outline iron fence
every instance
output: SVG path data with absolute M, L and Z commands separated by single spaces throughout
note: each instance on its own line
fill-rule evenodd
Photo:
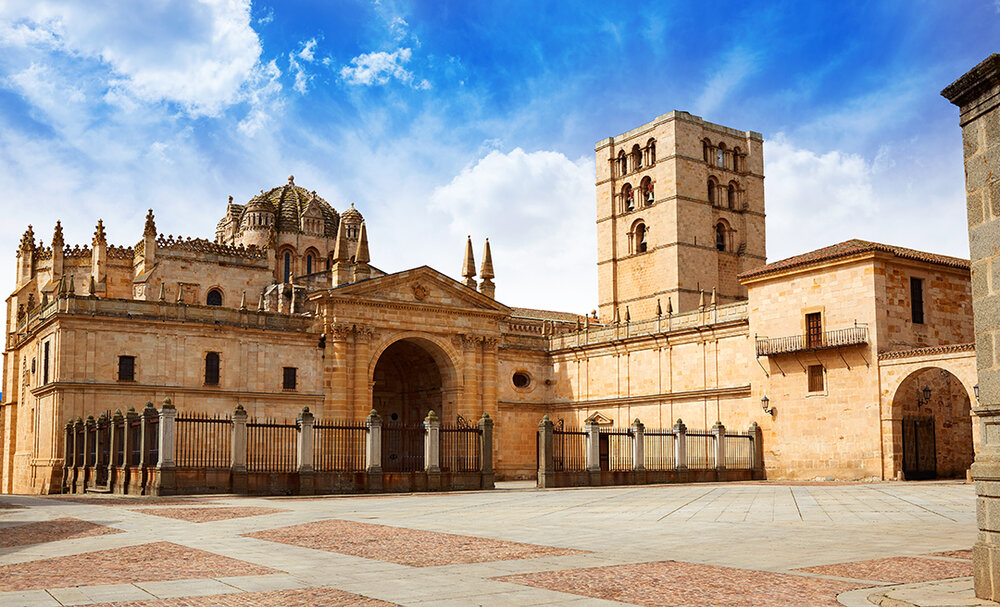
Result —
M 734 469 L 751 469 L 753 462 L 753 438 L 748 432 L 737 432 L 731 433 L 727 431 L 725 438 L 725 464 L 727 468 Z
M 141 442 L 142 432 L 142 421 L 140 417 L 136 416 L 127 422 L 128 427 L 130 451 L 129 456 L 129 466 L 136 466 L 140 464 L 142 444 Z
M 408 426 L 392 423 L 383 425 L 382 432 L 382 469 L 387 472 L 417 472 L 424 470 L 424 430 L 422 426 Z
M 146 465 L 154 467 L 158 464 L 159 458 L 159 416 L 154 416 L 148 419 L 147 426 L 147 447 L 146 451 L 147 455 Z
M 570 429 L 554 429 L 553 434 L 553 461 L 555 471 L 581 471 L 586 470 L 586 444 L 587 434 L 584 430 Z
M 686 434 L 686 464 L 689 469 L 708 469 L 715 468 L 716 464 L 714 455 L 715 441 L 715 435 L 710 432 L 704 431 L 689 431 Z
M 368 430 L 364 421 L 334 421 L 316 420 L 313 427 L 314 433 L 313 466 L 315 471 L 361 471 L 365 469 L 365 449 Z
M 599 434 L 601 469 L 615 471 L 628 471 L 633 469 L 633 435 L 630 429 L 602 429 Z
M 440 465 L 442 472 L 471 472 L 480 470 L 480 444 L 481 430 L 477 427 L 453 426 L 442 426 L 440 428 Z
M 231 466 L 232 419 L 228 416 L 210 415 L 206 413 L 186 413 L 177 415 L 175 420 L 176 430 L 175 461 L 177 466 L 183 467 L 225 468 Z
M 247 450 L 246 454 L 247 470 L 253 472 L 288 472 L 296 470 L 297 464 L 296 457 L 298 425 L 284 421 L 277 421 L 269 418 L 262 421 L 254 419 L 247 422 Z
M 653 471 L 664 471 L 676 469 L 675 446 L 676 437 L 672 430 L 652 429 L 646 429 L 643 436 L 643 462 L 645 469 Z

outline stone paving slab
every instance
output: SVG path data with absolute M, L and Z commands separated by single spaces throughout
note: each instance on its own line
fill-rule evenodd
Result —
M 158 516 L 196 523 L 210 522 L 265 515 L 289 511 L 285 509 L 258 507 L 186 507 L 184 508 L 153 508 L 133 509 L 133 511 L 140 512 L 144 514 Z
M 952 559 L 937 559 L 910 557 L 894 557 L 890 558 L 836 564 L 798 569 L 796 571 L 893 583 L 908 583 L 972 576 L 972 561 Z
M 366 607 L 392 607 L 390 603 L 325 587 L 314 588 L 272 591 L 266 592 L 184 597 L 132 602 L 103 603 L 98 607 L 349 607 L 353 606 Z

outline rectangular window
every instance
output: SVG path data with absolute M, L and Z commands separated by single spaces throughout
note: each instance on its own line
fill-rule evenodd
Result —
M 205 363 L 205 385 L 219 385 L 220 369 L 220 355 L 216 352 L 210 352 L 206 354 Z
M 911 318 L 913 323 L 918 324 L 924 324 L 923 296 L 922 279 L 910 277 L 910 284 L 911 310 Z
M 291 367 L 283 367 L 283 389 L 288 390 L 294 390 L 296 387 L 296 378 L 297 368 Z
M 50 354 L 50 342 L 45 342 L 43 348 L 43 375 L 42 384 L 44 385 L 49 383 Z
M 134 381 L 135 360 L 135 356 L 119 356 L 118 363 L 118 381 L 125 381 L 129 382 Z
M 821 313 L 818 312 L 814 313 L 806 314 L 806 348 L 817 348 L 822 347 L 822 328 Z
M 808 392 L 821 392 L 825 390 L 824 373 L 824 369 L 822 365 L 810 365 L 808 368 Z

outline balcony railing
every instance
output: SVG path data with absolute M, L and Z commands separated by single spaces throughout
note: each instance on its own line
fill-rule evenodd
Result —
M 861 324 L 857 324 L 848 328 L 822 332 L 820 335 L 796 335 L 776 338 L 756 337 L 756 356 L 769 356 L 779 354 L 868 344 L 868 326 Z

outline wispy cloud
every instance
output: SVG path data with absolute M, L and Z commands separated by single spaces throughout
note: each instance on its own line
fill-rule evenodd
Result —
M 753 52 L 741 47 L 736 47 L 726 53 L 720 62 L 720 67 L 711 74 L 702 93 L 696 100 L 694 106 L 696 112 L 702 115 L 710 114 L 724 103 L 730 95 L 741 86 L 744 80 L 758 69 L 757 60 Z
M 342 78 L 347 84 L 369 86 L 387 84 L 392 79 L 412 86 L 418 89 L 428 89 L 432 86 L 426 79 L 415 83 L 414 74 L 403 66 L 409 62 L 412 56 L 411 48 L 401 48 L 391 52 L 375 52 L 362 54 L 352 59 L 349 66 L 344 66 L 340 72 Z

